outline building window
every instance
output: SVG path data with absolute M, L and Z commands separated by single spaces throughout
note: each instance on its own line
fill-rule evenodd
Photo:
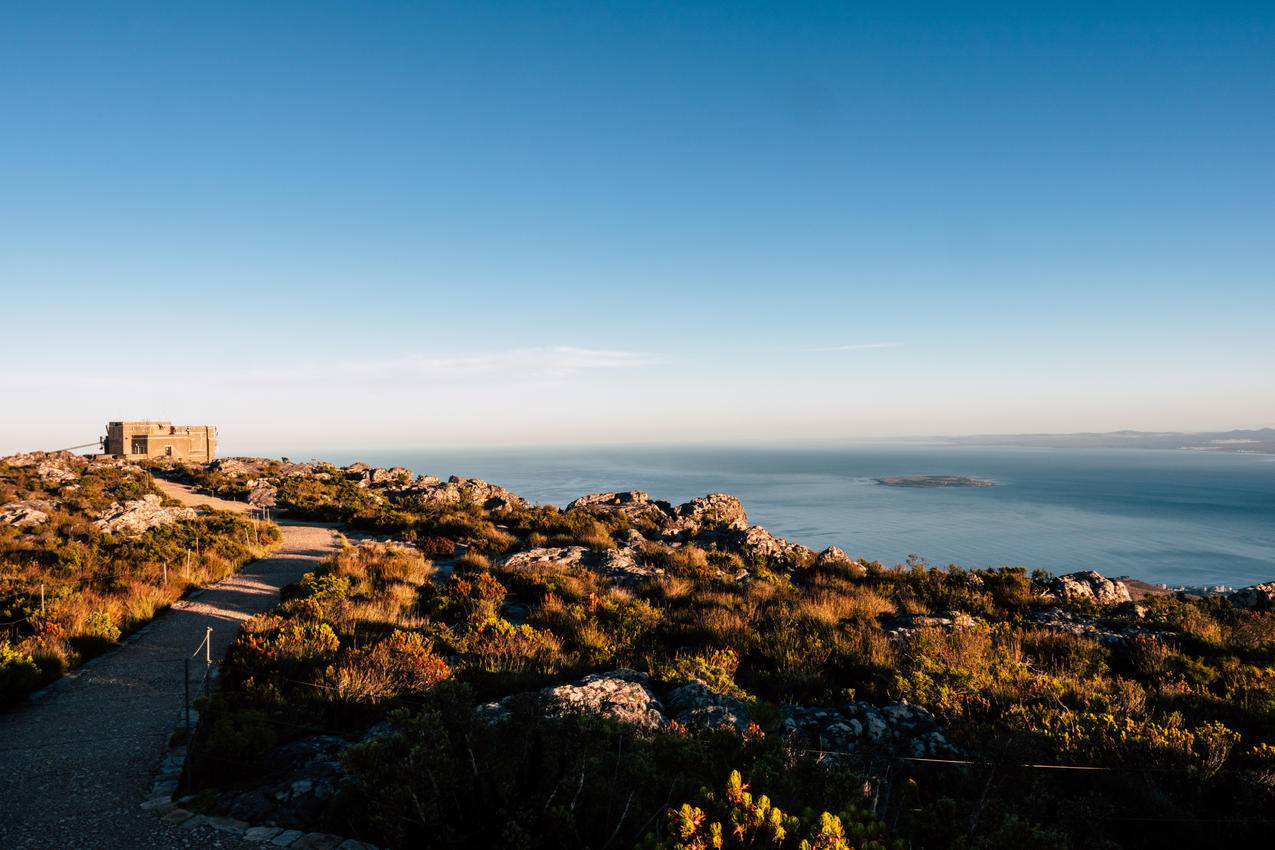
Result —
M 146 445 L 144 441 L 133 441 L 131 452 L 133 454 L 145 454 L 146 450 Z

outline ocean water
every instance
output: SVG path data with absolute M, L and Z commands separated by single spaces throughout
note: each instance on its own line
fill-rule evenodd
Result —
M 981 567 L 1017 565 L 1060 572 L 1087 569 L 1173 585 L 1243 585 L 1275 579 L 1275 457 L 1156 450 L 997 448 L 908 443 L 881 443 L 819 448 L 596 447 L 475 450 L 412 450 L 321 454 L 322 460 L 408 466 L 418 473 L 479 477 L 503 485 L 531 500 L 560 505 L 589 492 L 636 489 L 675 503 L 714 491 L 739 496 L 753 521 L 780 535 L 816 549 L 835 544 L 855 556 L 896 564 L 917 553 L 932 563 Z M 918 474 L 964 475 L 996 481 L 991 488 L 901 488 L 878 485 L 874 478 Z

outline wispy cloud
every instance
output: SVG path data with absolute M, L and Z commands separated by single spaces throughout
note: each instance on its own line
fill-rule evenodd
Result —
M 335 382 L 348 381 L 363 384 L 404 384 L 470 382 L 491 378 L 526 380 L 561 380 L 589 371 L 636 368 L 658 362 L 655 356 L 638 352 L 565 346 L 532 347 L 439 355 L 409 354 L 392 357 L 342 361 L 253 371 L 255 377 L 290 380 L 318 379 Z
M 830 352 L 864 350 L 893 348 L 900 347 L 903 343 L 893 342 L 875 342 L 871 343 L 862 343 L 846 344 L 809 348 L 803 350 L 814 352 Z

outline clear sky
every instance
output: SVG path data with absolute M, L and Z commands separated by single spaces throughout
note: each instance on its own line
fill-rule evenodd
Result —
M 106 419 L 147 417 L 219 424 L 228 450 L 497 443 L 793 439 L 1044 430 L 1213 429 L 1275 425 L 1275 3 L 1091 3 L 469 3 L 7 3 L 0 12 L 0 451 L 61 446 L 97 437 Z

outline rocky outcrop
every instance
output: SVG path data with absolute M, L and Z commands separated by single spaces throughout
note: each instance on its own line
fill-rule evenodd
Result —
M 935 628 L 946 631 L 974 627 L 977 623 L 971 616 L 962 612 L 949 612 L 933 614 L 901 614 L 885 617 L 881 623 L 883 629 L 889 637 L 909 637 L 922 629 Z
M 26 500 L 9 503 L 0 507 L 0 524 L 13 526 L 19 528 L 28 528 L 38 526 L 49 520 L 50 514 L 58 506 L 55 502 L 44 500 Z
M 280 781 L 226 795 L 220 801 L 220 808 L 231 817 L 248 822 L 266 822 L 283 827 L 302 827 L 321 822 L 324 810 L 336 793 L 344 773 L 339 757 L 352 743 L 340 737 L 324 735 L 301 739 L 281 746 L 271 753 L 271 764 L 282 769 L 287 778 Z
M 258 508 L 270 508 L 277 506 L 278 491 L 276 487 L 263 481 L 258 481 L 249 494 L 247 498 L 248 503 Z
M 161 497 L 153 494 L 148 494 L 141 499 L 128 501 L 122 504 L 114 503 L 98 515 L 95 526 L 105 533 L 111 534 L 138 535 L 152 528 L 169 524 L 184 519 L 194 519 L 197 515 L 195 509 L 183 507 L 163 507 Z
M 1060 576 L 1054 579 L 1050 585 L 1050 591 L 1058 598 L 1073 602 L 1082 601 L 1090 601 L 1099 605 L 1111 605 L 1132 601 L 1127 587 L 1123 582 L 1106 578 L 1095 571 L 1083 571 Z
M 521 497 L 503 488 L 478 479 L 468 479 L 452 475 L 446 482 L 435 484 L 413 485 L 404 492 L 423 503 L 455 504 L 468 503 L 477 505 L 487 510 L 505 510 L 516 507 L 521 507 L 527 504 Z
M 841 549 L 831 545 L 820 552 L 815 558 L 813 566 L 817 569 L 827 569 L 837 567 L 845 567 L 858 568 L 859 573 L 863 571 L 860 565 Z
M 838 756 L 870 749 L 898 752 L 917 757 L 927 757 L 952 754 L 958 751 L 947 739 L 930 713 L 922 707 L 900 702 L 878 707 L 866 702 L 849 702 L 840 709 L 785 705 L 780 708 L 781 727 L 797 747 L 811 749 L 826 760 L 836 761 Z
M 399 466 L 387 468 L 376 468 L 370 471 L 368 478 L 371 484 L 380 487 L 405 486 L 412 481 L 412 470 Z
M 1228 600 L 1236 607 L 1254 611 L 1265 612 L 1275 610 L 1275 582 L 1268 582 L 1247 587 L 1238 590 L 1229 595 Z
M 1041 628 L 1088 638 L 1109 646 L 1121 645 L 1138 637 L 1160 637 L 1166 633 L 1147 625 L 1122 623 L 1118 620 L 1091 616 L 1080 612 L 1054 607 L 1033 610 L 1028 616 L 1028 621 Z M 1112 613 L 1142 618 L 1146 615 L 1145 609 L 1140 609 L 1132 603 L 1122 605 Z
M 671 530 L 687 537 L 694 537 L 707 532 L 729 529 L 734 530 L 744 530 L 748 525 L 747 513 L 739 499 L 727 494 L 716 493 L 696 498 L 673 509 L 673 519 Z
M 226 476 L 253 475 L 259 475 L 263 466 L 254 459 L 245 459 L 234 457 L 227 457 L 215 460 L 209 465 L 211 469 Z
M 565 509 L 566 513 L 586 513 L 598 515 L 607 515 L 618 514 L 627 518 L 630 523 L 646 528 L 661 530 L 669 526 L 673 518 L 673 509 L 668 502 L 652 500 L 647 493 L 639 491 L 628 491 L 593 494 L 583 496 L 569 503 Z
M 546 717 L 560 717 L 575 714 L 591 714 L 650 729 L 662 727 L 666 722 L 663 706 L 650 687 L 650 676 L 632 670 L 621 669 L 605 673 L 592 674 L 572 683 L 546 688 L 536 694 Z M 492 722 L 498 722 L 508 717 L 511 703 L 517 695 L 479 707 L 479 715 Z
M 514 571 L 543 566 L 553 566 L 568 570 L 584 567 L 590 550 L 582 546 L 571 546 L 569 547 L 549 547 L 535 548 L 512 554 L 498 563 L 506 569 Z
M 696 681 L 673 689 L 665 696 L 664 705 L 670 718 L 683 726 L 708 729 L 731 728 L 742 733 L 749 727 L 748 713 L 744 704 L 737 699 L 711 691 L 702 681 Z
M 636 586 L 652 578 L 663 574 L 663 570 L 646 566 L 633 549 L 625 548 L 598 551 L 579 546 L 530 549 L 510 555 L 500 563 L 505 569 L 518 570 L 539 566 L 550 565 L 564 569 L 587 569 L 599 574 L 622 586 Z
M 735 552 L 748 560 L 757 561 L 761 560 L 790 566 L 811 563 L 815 557 L 814 551 L 800 544 L 792 543 L 773 534 L 761 526 L 749 526 L 741 529 L 733 527 L 697 536 L 696 542 L 710 547 Z
M 63 450 L 62 452 L 29 452 L 16 454 L 5 458 L 0 461 L 13 468 L 30 468 L 44 484 L 59 484 L 77 480 L 87 462 L 85 458 Z

